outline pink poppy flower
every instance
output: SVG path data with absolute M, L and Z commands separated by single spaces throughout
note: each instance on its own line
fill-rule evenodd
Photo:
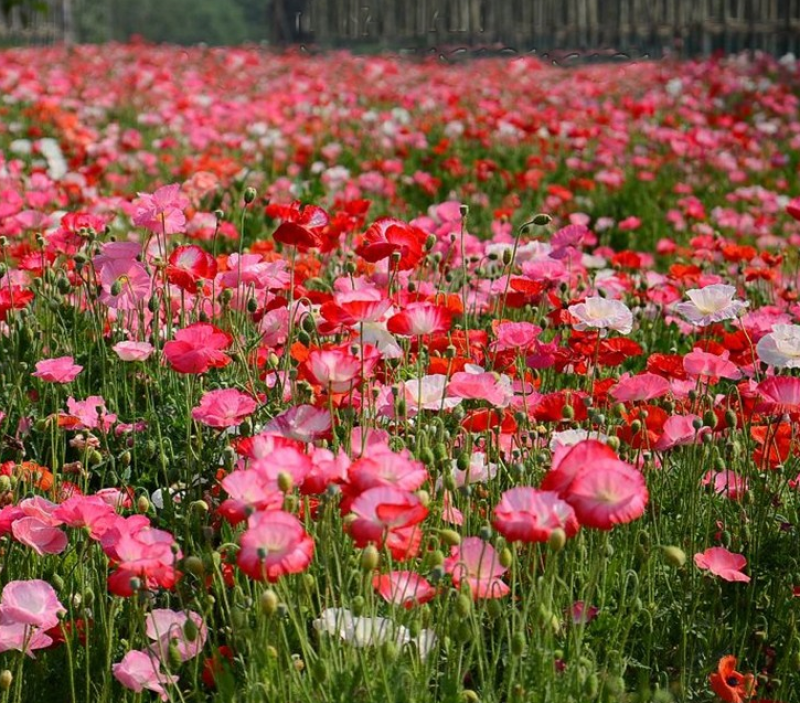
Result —
M 432 374 L 419 378 L 411 379 L 402 383 L 402 394 L 410 415 L 415 415 L 421 410 L 446 410 L 454 408 L 462 402 L 462 398 L 449 393 L 447 376 L 443 374 Z
M 331 420 L 330 413 L 310 405 L 300 405 L 291 407 L 275 417 L 264 427 L 264 431 L 306 443 L 310 443 L 328 436 L 331 430 Z
M 800 378 L 789 376 L 775 376 L 759 383 L 756 390 L 762 401 L 756 405 L 756 412 L 768 414 L 774 416 L 786 414 L 795 414 L 800 412 Z
M 232 342 L 231 336 L 213 325 L 201 322 L 190 325 L 176 332 L 173 340 L 166 343 L 163 348 L 163 354 L 172 369 L 179 373 L 192 374 L 204 373 L 211 368 L 221 368 L 231 363 L 231 358 L 224 352 Z
M 67 400 L 67 407 L 68 413 L 59 413 L 59 426 L 75 430 L 84 430 L 101 429 L 105 432 L 109 431 L 117 418 L 116 414 L 107 411 L 104 399 L 100 396 L 90 396 L 82 401 L 77 401 L 70 396 Z
M 21 624 L 38 627 L 45 630 L 57 626 L 59 622 L 59 613 L 66 612 L 55 591 L 50 584 L 42 580 L 20 580 L 8 582 L 4 587 L 0 599 L 0 622 L 5 625 L 12 624 Z
M 574 324 L 575 329 L 582 331 L 588 329 L 610 330 L 625 334 L 632 332 L 633 318 L 631 310 L 622 301 L 600 297 L 589 297 L 582 303 L 569 306 L 568 312 L 579 321 Z
M 256 401 L 250 396 L 235 389 L 219 389 L 205 393 L 200 400 L 200 404 L 192 409 L 191 414 L 193 419 L 207 426 L 218 429 L 240 425 L 246 417 L 254 412 L 257 406 Z
M 123 259 L 112 259 L 101 268 L 100 280 L 102 289 L 99 299 L 106 307 L 118 310 L 138 310 L 151 296 L 153 284 L 152 279 L 143 265 L 135 260 Z
M 589 527 L 610 531 L 614 525 L 628 523 L 643 516 L 649 497 L 644 477 L 641 472 L 623 461 L 617 461 L 595 466 L 589 465 L 579 471 L 567 489 L 560 496 L 572 506 L 580 524 Z
M 155 642 L 151 650 L 161 661 L 168 660 L 170 646 L 174 647 L 174 651 L 182 663 L 197 656 L 203 648 L 207 639 L 207 628 L 200 615 L 192 611 L 185 612 L 168 609 L 154 609 L 146 616 L 146 635 Z M 190 642 L 185 633 L 185 625 L 190 619 L 196 628 L 195 636 Z
M 501 565 L 496 551 L 492 545 L 476 537 L 468 537 L 463 540 L 461 545 L 452 547 L 450 556 L 444 562 L 445 571 L 452 576 L 454 586 L 460 589 L 464 584 L 469 587 L 473 599 L 500 598 L 508 594 L 510 590 L 507 584 L 500 579 L 507 569 Z
M 378 360 L 372 356 L 373 347 L 369 347 L 364 361 L 347 349 L 325 349 L 313 350 L 303 364 L 301 368 L 305 375 L 311 382 L 323 387 L 328 392 L 338 394 L 348 393 L 362 380 L 362 370 L 367 377 Z
M 373 587 L 387 602 L 409 609 L 416 605 L 420 605 L 429 601 L 436 595 L 436 589 L 423 577 L 413 571 L 393 571 L 389 574 L 377 575 L 373 578 Z
M 33 651 L 50 647 L 53 643 L 53 639 L 47 635 L 39 628 L 33 628 L 29 625 L 18 622 L 13 622 L 8 624 L 0 623 L 0 652 L 12 650 L 23 652 L 33 658 Z
M 275 582 L 283 575 L 303 572 L 310 564 L 314 550 L 314 539 L 305 532 L 299 520 L 292 514 L 279 510 L 254 513 L 248 520 L 248 528 L 239 539 L 240 549 L 237 555 L 237 564 L 242 571 L 254 580 Z
M 411 337 L 428 335 L 446 332 L 450 329 L 452 314 L 446 307 L 427 303 L 412 303 L 405 310 L 392 316 L 387 322 L 387 330 L 394 334 Z
M 394 559 L 401 560 L 411 558 L 417 554 L 421 541 L 422 531 L 419 525 L 427 516 L 429 511 L 414 493 L 391 487 L 376 487 L 365 491 L 355 499 L 350 507 L 355 519 L 350 525 L 350 533 L 357 547 L 364 547 L 371 543 L 381 547 L 386 546 L 391 552 Z
M 59 554 L 66 549 L 68 542 L 66 534 L 61 530 L 46 523 L 35 517 L 24 517 L 15 521 L 12 526 L 12 534 L 17 541 L 29 547 L 41 556 L 48 554 Z
M 187 222 L 183 211 L 189 204 L 188 199 L 181 194 L 181 184 L 171 184 L 157 189 L 153 194 L 139 193 L 133 220 L 134 225 L 144 227 L 150 231 L 159 234 L 172 234 L 182 232 Z
M 604 443 L 594 439 L 585 439 L 571 445 L 558 445 L 554 451 L 551 469 L 547 473 L 541 483 L 541 489 L 562 494 L 567 490 L 577 474 L 586 466 L 602 467 L 608 465 L 612 465 L 620 461 L 614 450 Z
M 694 562 L 698 568 L 709 571 L 716 576 L 730 582 L 742 582 L 746 583 L 751 580 L 749 576 L 741 572 L 748 562 L 743 555 L 733 553 L 722 547 L 712 547 L 703 552 L 694 555 Z
M 112 665 L 112 672 L 115 678 L 125 687 L 139 694 L 145 689 L 158 693 L 162 701 L 166 701 L 170 698 L 165 687 L 177 683 L 178 676 L 165 673 L 161 671 L 161 664 L 158 658 L 151 653 L 137 650 L 131 650 L 123 658 L 121 662 Z
M 700 443 L 704 435 L 708 434 L 713 430 L 706 426 L 696 430 L 695 425 L 702 418 L 692 413 L 687 415 L 674 415 L 669 417 L 662 427 L 662 434 L 653 447 L 656 451 L 665 451 L 674 447 Z
M 502 322 L 496 325 L 495 333 L 496 338 L 491 347 L 496 351 L 517 350 L 522 353 L 536 345 L 538 336 L 543 332 L 541 328 L 528 322 Z
M 44 360 L 37 362 L 35 366 L 36 370 L 32 375 L 47 382 L 54 383 L 68 383 L 75 379 L 79 373 L 83 370 L 83 367 L 74 363 L 73 357 L 69 356 L 55 358 Z
M 341 449 L 336 455 L 330 450 L 319 447 L 313 447 L 309 455 L 313 466 L 303 480 L 300 490 L 302 494 L 307 495 L 321 494 L 331 485 L 343 484 L 347 479 L 348 471 L 351 465 L 351 461 L 348 455 Z
M 108 503 L 103 497 L 96 495 L 89 496 L 77 495 L 69 498 L 58 506 L 53 512 L 53 516 L 72 528 L 87 528 L 90 536 L 98 541 L 106 531 L 111 528 L 116 520 L 117 515 L 113 506 Z
M 742 372 L 734 363 L 728 360 L 729 353 L 727 351 L 720 355 L 705 352 L 699 349 L 695 349 L 684 357 L 683 362 L 684 370 L 689 374 L 696 377 L 702 377 L 708 379 L 724 378 L 732 380 L 737 380 L 742 377 Z
M 111 347 L 122 361 L 144 361 L 148 359 L 154 351 L 154 347 L 150 344 L 146 342 L 122 341 Z
M 741 476 L 735 472 L 730 470 L 722 471 L 708 471 L 704 476 L 702 480 L 702 485 L 707 486 L 712 486 L 715 493 L 719 495 L 723 495 L 732 501 L 741 500 L 748 489 L 748 483 L 746 477 Z
M 661 376 L 651 373 L 644 373 L 622 379 L 608 392 L 617 402 L 638 402 L 647 401 L 664 396 L 670 391 L 670 382 Z
M 505 382 L 498 374 L 482 371 L 479 366 L 475 371 L 469 368 L 462 372 L 453 373 L 447 388 L 447 395 L 467 399 L 483 400 L 496 407 L 505 407 L 513 396 L 510 380 L 506 377 Z
M 509 541 L 544 542 L 548 540 L 554 529 L 559 528 L 564 530 L 569 538 L 577 533 L 579 525 L 572 507 L 552 491 L 541 491 L 534 488 L 520 486 L 505 491 L 494 511 L 493 527 Z
M 371 488 L 382 486 L 397 488 L 406 491 L 417 491 L 430 476 L 423 463 L 415 459 L 406 448 L 396 453 L 386 444 L 375 442 L 367 445 L 368 450 L 352 464 L 348 472 L 349 491 L 357 495 Z
M 675 309 L 696 326 L 705 326 L 726 320 L 735 319 L 750 303 L 734 299 L 737 292 L 734 286 L 719 284 L 713 284 L 700 289 L 692 289 L 685 292 L 691 301 L 677 304 Z

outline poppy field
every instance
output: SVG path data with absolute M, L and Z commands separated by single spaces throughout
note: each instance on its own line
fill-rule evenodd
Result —
M 797 62 L 760 55 L 553 67 L 526 56 L 468 61 L 235 49 L 161 47 L 142 44 L 8 50 L 0 58 L 0 703 L 161 701 L 624 703 L 800 701 L 800 82 Z

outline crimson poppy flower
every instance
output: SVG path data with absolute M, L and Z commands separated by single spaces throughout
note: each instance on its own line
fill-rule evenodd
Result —
M 167 281 L 192 294 L 196 292 L 198 282 L 203 279 L 213 279 L 217 272 L 217 263 L 211 254 L 196 245 L 178 246 L 171 254 L 166 271 Z
M 423 257 L 427 235 L 419 228 L 393 218 L 384 217 L 375 221 L 365 232 L 362 245 L 356 249 L 356 253 L 368 262 L 373 263 L 389 258 L 397 251 L 400 257 L 395 266 L 402 271 L 414 268 Z
M 274 240 L 288 246 L 295 246 L 301 251 L 321 246 L 323 242 L 322 232 L 329 222 L 328 214 L 321 207 L 310 205 L 301 208 L 297 201 L 289 206 L 269 205 L 265 211 L 272 217 L 278 217 L 283 221 L 273 235 Z
M 756 678 L 751 674 L 742 674 L 736 670 L 737 658 L 728 654 L 720 659 L 717 671 L 709 676 L 712 689 L 726 703 L 742 703 L 752 697 L 756 688 Z

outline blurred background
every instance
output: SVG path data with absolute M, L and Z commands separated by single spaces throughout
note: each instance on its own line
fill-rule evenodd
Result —
M 321 48 L 347 48 L 363 51 L 397 50 L 411 52 L 444 51 L 448 56 L 485 51 L 561 52 L 560 58 L 584 57 L 694 55 L 757 49 L 780 55 L 800 50 L 800 0 L 0 0 L 0 42 L 5 45 L 126 41 L 136 37 L 152 42 L 220 45 L 250 43 L 277 45 L 301 44 Z

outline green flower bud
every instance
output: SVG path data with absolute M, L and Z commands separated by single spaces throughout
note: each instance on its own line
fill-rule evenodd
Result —
M 663 550 L 665 560 L 672 566 L 676 568 L 680 568 L 684 566 L 687 558 L 685 552 L 677 546 L 666 546 L 662 548 Z
M 380 560 L 380 555 L 377 549 L 374 545 L 370 544 L 362 551 L 360 563 L 362 569 L 368 572 L 373 571 L 379 566 Z
M 554 528 L 552 531 L 548 539 L 548 545 L 554 552 L 558 552 L 562 551 L 566 544 L 567 538 L 566 532 L 561 528 Z
M 472 607 L 472 601 L 470 597 L 460 592 L 456 599 L 455 606 L 455 610 L 459 617 L 466 618 L 470 614 Z
M 262 613 L 270 617 L 276 613 L 279 605 L 279 599 L 275 591 L 271 589 L 266 589 L 260 594 L 259 602 Z
M 252 187 L 247 187 L 243 193 L 243 197 L 244 203 L 248 205 L 252 203 L 256 199 L 257 193 L 256 189 Z

